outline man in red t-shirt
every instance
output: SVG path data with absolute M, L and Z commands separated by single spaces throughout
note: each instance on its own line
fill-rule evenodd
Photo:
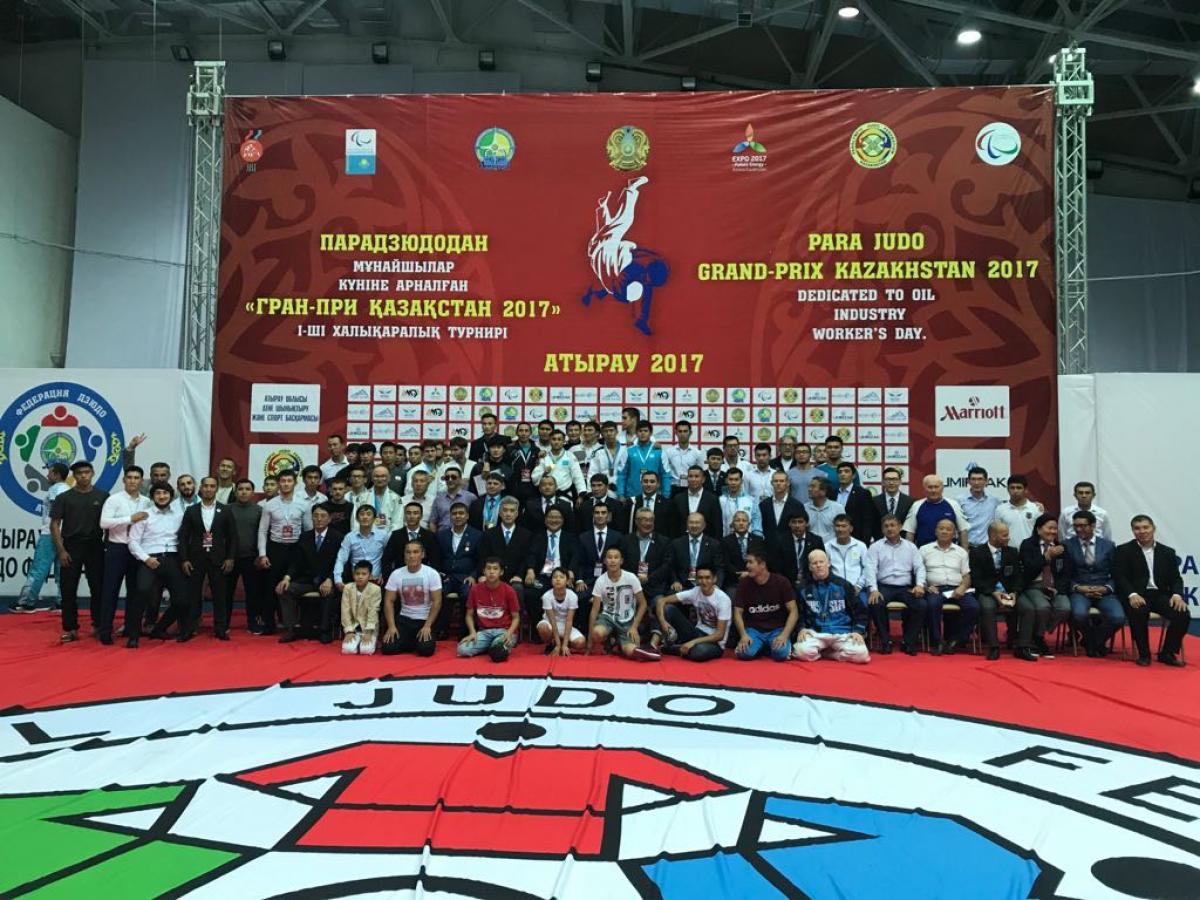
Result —
M 495 663 L 507 660 L 511 648 L 515 645 L 520 624 L 520 606 L 514 589 L 502 580 L 503 563 L 500 559 L 493 557 L 486 560 L 483 567 L 483 579 L 472 586 L 467 599 L 465 618 L 466 634 L 458 644 L 458 657 L 470 657 L 487 652 Z

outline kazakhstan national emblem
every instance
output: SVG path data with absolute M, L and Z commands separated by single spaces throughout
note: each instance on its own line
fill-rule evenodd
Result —
M 639 171 L 647 164 L 650 147 L 649 138 L 643 130 L 635 126 L 626 125 L 613 130 L 610 134 L 606 145 L 606 149 L 610 165 L 613 169 L 620 171 Z

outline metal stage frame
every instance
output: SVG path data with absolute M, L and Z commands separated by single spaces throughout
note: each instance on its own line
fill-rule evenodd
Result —
M 1055 145 L 1054 162 L 1055 247 L 1058 374 L 1078 374 L 1088 372 L 1088 336 L 1086 122 L 1092 111 L 1095 85 L 1086 67 L 1086 50 L 1072 46 L 1061 50 L 1054 58 Z M 193 133 L 190 226 L 180 365 L 187 370 L 212 370 L 219 262 L 225 72 L 224 62 L 196 61 L 187 98 L 187 114 Z

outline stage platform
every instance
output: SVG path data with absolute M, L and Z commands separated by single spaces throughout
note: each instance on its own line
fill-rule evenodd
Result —
M 456 659 L 449 641 L 431 658 L 342 656 L 339 644 L 280 643 L 237 629 L 225 644 L 206 630 L 188 644 L 145 640 L 137 651 L 88 639 L 60 647 L 57 615 L 0 616 L 0 896 L 342 897 L 367 895 L 494 898 L 777 897 L 847 898 L 1196 897 L 1200 895 L 1200 638 L 1188 637 L 1186 670 L 1064 655 L 1032 664 L 1011 658 L 877 656 L 866 666 L 735 661 L 638 663 L 613 656 L 547 658 L 538 646 L 520 645 L 507 663 Z

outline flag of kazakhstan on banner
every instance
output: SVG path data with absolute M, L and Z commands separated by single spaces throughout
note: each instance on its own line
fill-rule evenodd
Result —
M 376 129 L 347 129 L 345 133 L 346 139 L 345 151 L 346 161 L 346 175 L 370 175 L 376 172 Z

